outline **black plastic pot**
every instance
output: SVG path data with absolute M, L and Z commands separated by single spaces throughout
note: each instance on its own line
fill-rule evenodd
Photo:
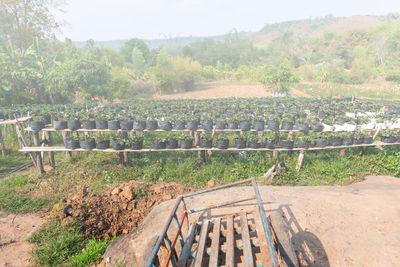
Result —
M 101 141 L 96 141 L 96 149 L 108 149 L 110 146 L 110 140 L 105 140 Z
M 95 121 L 83 121 L 82 124 L 82 128 L 85 129 L 94 129 L 96 128 L 96 124 Z
M 313 132 L 322 132 L 323 130 L 323 125 L 319 123 L 315 123 L 317 124 L 311 124 L 310 127 Z
M 79 120 L 67 120 L 67 123 L 68 129 L 72 130 L 76 130 L 81 128 L 81 124 Z
M 343 138 L 339 138 L 333 137 L 334 138 L 330 138 L 330 145 L 333 146 L 341 146 L 343 143 Z
M 343 138 L 343 145 L 348 146 L 353 145 L 354 143 L 354 139 L 351 135 L 350 137 L 347 137 Z
M 196 121 L 191 121 L 187 122 L 187 129 L 192 131 L 196 131 L 198 128 L 198 122 Z
M 364 137 L 360 136 L 362 137 L 356 138 L 354 138 L 354 144 L 359 145 L 359 144 L 363 144 L 364 142 Z
M 156 120 L 152 120 L 150 121 L 146 121 L 146 129 L 151 130 L 156 130 L 158 126 L 158 122 Z
M 125 148 L 125 144 L 121 144 L 114 140 L 113 140 L 112 144 L 112 148 L 115 150 L 124 150 Z
M 55 121 L 54 119 L 53 124 L 53 128 L 56 130 L 62 130 L 67 129 L 67 122 L 65 121 Z
M 316 139 L 314 140 L 315 144 L 315 147 L 326 147 L 327 145 L 327 139 Z
M 321 120 L 322 119 L 326 117 L 326 113 L 323 111 L 318 111 L 318 116 Z
M 80 147 L 83 149 L 87 150 L 91 150 L 95 148 L 96 146 L 96 144 L 94 139 L 89 140 L 91 141 L 81 140 L 80 141 Z
M 165 149 L 166 147 L 166 143 L 164 141 L 152 140 L 152 149 Z
M 213 140 L 201 139 L 200 140 L 200 147 L 203 148 L 212 148 L 212 144 Z
M 171 140 L 167 140 L 166 143 L 166 148 L 169 149 L 176 149 L 178 146 L 178 140 L 172 139 Z
M 244 131 L 249 131 L 251 127 L 251 126 L 250 122 L 246 121 L 241 121 L 239 124 L 241 130 Z
M 279 122 L 271 120 L 268 120 L 267 127 L 270 130 L 274 131 L 278 131 L 279 129 Z
M 210 119 L 210 121 L 202 121 L 201 124 L 203 130 L 210 131 L 213 129 L 213 123 Z
M 35 131 L 39 131 L 43 129 L 45 126 L 45 125 L 44 121 L 30 121 L 30 125 L 31 129 Z
M 297 147 L 300 148 L 304 148 L 306 149 L 310 147 L 310 142 L 308 141 L 304 141 L 304 140 L 300 138 L 296 141 L 298 142 Z
M 238 124 L 235 122 L 228 122 L 227 124 L 227 128 L 230 129 L 238 129 Z
M 143 147 L 143 141 L 137 141 L 135 142 L 131 142 L 131 149 L 136 150 L 141 150 Z
M 381 139 L 382 142 L 387 143 L 395 143 L 397 140 L 398 139 L 393 136 L 390 136 L 386 137 L 382 136 Z
M 264 144 L 265 148 L 272 149 L 276 148 L 275 147 L 275 145 L 276 141 L 274 140 L 265 139 L 264 142 Z
M 371 137 L 364 137 L 363 140 L 363 144 L 372 144 L 373 142 L 373 138 Z
M 163 130 L 167 131 L 171 131 L 172 129 L 172 123 L 168 121 L 161 121 L 160 124 L 160 128 Z
M 300 123 L 296 123 L 296 129 L 300 131 L 307 132 L 309 130 L 309 126 L 306 124 Z
M 294 123 L 290 122 L 283 121 L 281 127 L 282 130 L 293 130 L 293 124 Z
M 176 121 L 174 127 L 176 130 L 184 130 L 185 128 L 185 122 L 183 121 Z
M 75 139 L 66 139 L 65 142 L 65 147 L 68 149 L 76 149 L 80 147 L 80 143 L 79 140 Z
M 292 149 L 294 145 L 294 141 L 290 140 L 281 140 L 281 147 L 287 149 Z
M 96 129 L 101 130 L 108 129 L 108 124 L 106 120 L 97 120 L 95 121 Z
M 238 138 L 235 138 L 234 141 L 234 147 L 238 149 L 241 149 L 246 148 L 246 140 Z
M 253 128 L 257 131 L 263 131 L 265 128 L 265 122 L 263 121 L 254 121 L 253 124 Z
M 216 124 L 216 129 L 218 130 L 222 130 L 226 128 L 226 123 L 221 121 L 217 121 Z
M 120 128 L 120 121 L 118 120 L 112 120 L 108 121 L 108 129 L 111 130 L 119 130 Z
M 193 140 L 180 140 L 180 147 L 183 149 L 191 149 L 193 146 Z
M 249 148 L 256 149 L 260 148 L 261 146 L 261 144 L 257 141 L 248 141 L 248 144 L 247 144 Z
M 51 117 L 49 115 L 45 115 L 43 116 L 45 125 L 51 124 Z
M 133 129 L 133 121 L 120 121 L 120 127 L 122 130 L 126 130 L 129 131 Z
M 225 149 L 229 148 L 229 140 L 227 139 L 224 139 L 220 140 L 216 140 L 216 147 L 219 149 Z
M 143 131 L 145 129 L 146 123 L 145 121 L 134 121 L 133 124 L 133 129 L 137 131 Z

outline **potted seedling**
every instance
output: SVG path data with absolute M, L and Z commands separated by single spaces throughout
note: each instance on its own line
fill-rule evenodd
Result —
M 183 149 L 191 149 L 193 146 L 193 142 L 194 138 L 190 135 L 186 133 L 182 133 L 180 139 L 180 147 Z
M 130 139 L 130 143 L 131 149 L 136 150 L 141 150 L 143 147 L 143 140 L 144 138 L 143 133 L 139 132 L 140 133 L 135 133 Z
M 167 134 L 166 141 L 166 148 L 169 149 L 176 149 L 178 146 L 178 138 L 180 137 L 178 133 L 171 132 Z
M 219 117 L 218 119 L 217 117 L 215 128 L 218 130 L 224 130 L 226 127 L 226 118 L 224 117 Z
M 264 144 L 265 148 L 272 149 L 276 148 L 275 147 L 276 141 L 275 133 L 273 132 L 265 132 L 264 135 Z
M 216 138 L 216 147 L 219 149 L 225 149 L 229 148 L 229 141 L 228 136 L 224 133 L 219 133 Z
M 362 132 L 358 132 L 360 131 L 354 133 L 354 144 L 359 145 L 364 143 L 364 135 L 366 135 Z
M 185 128 L 185 121 L 182 115 L 178 115 L 175 120 L 174 129 L 179 130 L 184 130 Z
M 67 129 L 68 125 L 67 126 L 67 121 L 60 115 L 55 115 L 53 118 L 53 128 L 56 130 L 62 130 Z
M 201 119 L 201 125 L 203 130 L 210 131 L 213 129 L 213 122 L 211 117 L 210 114 L 207 113 L 203 115 Z
M 102 110 L 99 110 L 97 114 L 96 115 L 96 122 L 95 120 L 96 129 L 101 130 L 108 129 L 108 125 L 107 118 L 105 114 Z
M 146 125 L 146 129 L 149 130 L 156 130 L 158 127 L 158 123 L 154 115 L 149 115 L 147 116 Z
M 95 148 L 96 147 L 96 143 L 94 137 L 90 135 L 84 135 L 80 140 L 80 147 L 83 149 L 87 150 L 91 150 Z
M 130 131 L 133 129 L 133 120 L 130 118 L 126 116 L 127 117 L 122 117 L 120 122 L 120 126 L 121 130 Z
M 166 147 L 166 145 L 165 138 L 161 136 L 156 136 L 158 137 L 154 137 L 152 141 L 152 149 L 165 149 Z
M 197 116 L 193 115 L 188 115 L 186 120 L 187 128 L 188 130 L 192 131 L 196 131 L 198 128 L 199 121 Z
M 304 148 L 306 149 L 313 146 L 314 138 L 312 136 L 301 133 L 300 132 L 297 136 L 296 134 L 296 138 L 295 142 L 298 148 Z
M 350 146 L 354 144 L 354 137 L 353 133 L 349 132 L 347 132 L 343 134 L 343 145 L 346 146 Z
M 280 118 L 278 116 L 274 115 L 275 116 L 272 116 L 268 119 L 267 126 L 268 129 L 273 131 L 277 131 L 279 130 L 280 122 Z
M 289 138 L 288 134 L 286 133 L 281 133 L 281 137 L 280 144 L 281 142 L 281 147 L 287 149 L 293 149 L 294 145 L 294 141 L 290 139 Z
M 143 131 L 145 129 L 146 123 L 143 117 L 137 116 L 134 121 L 133 124 L 133 129 L 136 131 Z
M 97 133 L 93 136 L 95 137 L 96 145 L 96 149 L 108 149 L 110 146 L 110 137 L 111 137 L 109 133 Z
M 241 149 L 246 148 L 246 139 L 244 135 L 241 135 L 239 134 L 235 136 L 234 141 L 234 147 L 238 149 Z
M 256 149 L 260 148 L 261 146 L 260 142 L 259 142 L 257 134 L 253 133 L 249 133 L 251 134 L 248 134 L 247 139 L 247 143 L 249 148 Z
M 71 137 L 66 138 L 65 141 L 65 147 L 68 149 L 72 149 L 72 150 L 76 149 L 80 147 L 80 142 L 78 137 L 71 136 Z
M 38 131 L 42 130 L 45 126 L 44 120 L 43 116 L 33 116 L 30 122 L 30 126 L 33 131 Z
M 68 129 L 72 130 L 73 131 L 81 128 L 81 124 L 79 118 L 79 114 L 78 114 L 75 112 L 71 111 L 66 114 L 67 124 Z
M 113 114 L 112 118 L 109 119 L 107 123 L 109 131 L 110 130 L 119 130 L 120 128 L 120 124 L 119 115 L 117 114 Z
M 172 118 L 168 117 L 164 117 L 160 122 L 160 128 L 165 131 L 171 131 L 172 129 Z
M 264 131 L 265 127 L 265 121 L 263 116 L 261 115 L 259 115 L 254 117 L 253 128 L 257 131 Z
M 330 135 L 329 142 L 331 146 L 341 146 L 343 143 L 343 134 L 341 133 L 333 133 Z
M 96 128 L 96 124 L 94 120 L 92 120 L 90 114 L 88 113 L 83 112 L 81 115 L 81 121 L 83 130 L 84 129 L 94 129 Z
M 319 134 L 315 134 L 314 138 L 314 142 L 316 147 L 326 147 L 328 144 L 328 140 L 325 134 L 321 133 L 317 133 Z
M 130 146 L 130 141 L 119 135 L 115 135 L 117 136 L 113 136 L 112 141 L 112 148 L 115 150 L 124 150 L 125 148 Z
M 395 143 L 397 140 L 397 134 L 392 130 L 385 130 L 381 132 L 381 141 L 385 143 Z
M 289 116 L 284 116 L 282 120 L 282 122 L 281 129 L 284 130 L 293 130 L 294 121 L 293 117 Z
M 212 136 L 209 132 L 205 132 L 200 135 L 200 147 L 203 148 L 212 148 L 213 141 L 213 137 Z
M 309 128 L 308 124 L 307 119 L 303 118 L 299 118 L 298 120 L 297 118 L 296 125 L 296 129 L 300 131 L 306 132 L 310 129 Z
M 238 120 L 236 116 L 233 116 L 227 119 L 227 128 L 230 129 L 237 129 L 238 127 Z

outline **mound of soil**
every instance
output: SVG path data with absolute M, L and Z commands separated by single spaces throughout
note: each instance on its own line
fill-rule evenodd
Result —
M 64 209 L 58 212 L 57 218 L 63 220 L 73 217 L 82 223 L 83 229 L 88 236 L 93 236 L 97 238 L 108 238 L 115 236 L 129 233 L 136 228 L 153 207 L 164 201 L 172 199 L 180 195 L 190 191 L 190 189 L 175 183 L 159 183 L 152 185 L 148 185 L 143 182 L 131 181 L 113 188 L 109 191 L 105 193 L 97 195 L 92 193 L 88 189 L 84 189 L 72 197 L 64 200 Z

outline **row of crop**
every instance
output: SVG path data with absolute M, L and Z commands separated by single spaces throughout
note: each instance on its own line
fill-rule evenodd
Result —
M 317 133 L 307 134 L 299 133 L 292 135 L 286 133 L 282 133 L 278 136 L 274 133 L 266 133 L 260 137 L 256 134 L 251 133 L 243 134 L 220 133 L 213 135 L 207 132 L 201 134 L 197 144 L 195 144 L 195 139 L 190 134 L 173 132 L 163 135 L 155 135 L 147 136 L 142 133 L 135 133 L 129 137 L 118 134 L 104 133 L 97 133 L 93 135 L 84 135 L 80 137 L 68 137 L 65 141 L 65 147 L 69 149 L 83 148 L 87 150 L 112 148 L 115 150 L 122 150 L 126 148 L 137 150 L 145 148 L 158 149 L 177 149 L 175 148 L 189 149 L 194 147 L 227 149 L 231 147 L 239 149 L 248 148 L 258 149 L 259 148 L 266 148 L 270 149 L 279 148 L 284 148 L 288 149 L 297 148 L 304 148 L 334 146 L 346 146 L 366 144 L 371 144 L 373 141 L 372 135 L 364 132 L 348 133 L 335 133 L 331 134 L 323 133 Z M 380 137 L 382 142 L 395 143 L 400 142 L 400 131 L 384 132 Z

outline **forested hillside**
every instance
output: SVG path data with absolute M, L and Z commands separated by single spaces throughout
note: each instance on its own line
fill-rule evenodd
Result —
M 362 23 L 352 25 L 357 29 L 334 27 L 334 25 L 342 25 L 346 18 L 335 18 L 331 16 L 312 20 L 295 21 L 265 26 L 260 32 L 245 38 L 236 32 L 232 32 L 219 39 L 206 39 L 189 43 L 185 45 L 173 45 L 162 48 L 153 48 L 140 39 L 127 40 L 120 49 L 103 46 L 97 47 L 94 41 L 90 40 L 83 46 L 78 46 L 68 39 L 61 41 L 54 38 L 54 32 L 60 28 L 43 0 L 32 1 L 30 5 L 14 5 L 12 10 L 19 11 L 13 13 L 7 4 L 0 5 L 1 22 L 4 26 L 0 32 L 0 104 L 5 105 L 27 103 L 65 103 L 97 99 L 122 99 L 140 97 L 150 97 L 156 94 L 165 94 L 193 90 L 197 82 L 221 80 L 250 81 L 260 82 L 269 89 L 277 91 L 285 91 L 297 83 L 344 85 L 374 83 L 400 83 L 400 30 L 399 15 L 393 14 L 382 17 L 371 17 Z M 260 40 L 269 34 L 276 36 L 260 44 Z M 354 17 L 346 19 L 355 21 Z

